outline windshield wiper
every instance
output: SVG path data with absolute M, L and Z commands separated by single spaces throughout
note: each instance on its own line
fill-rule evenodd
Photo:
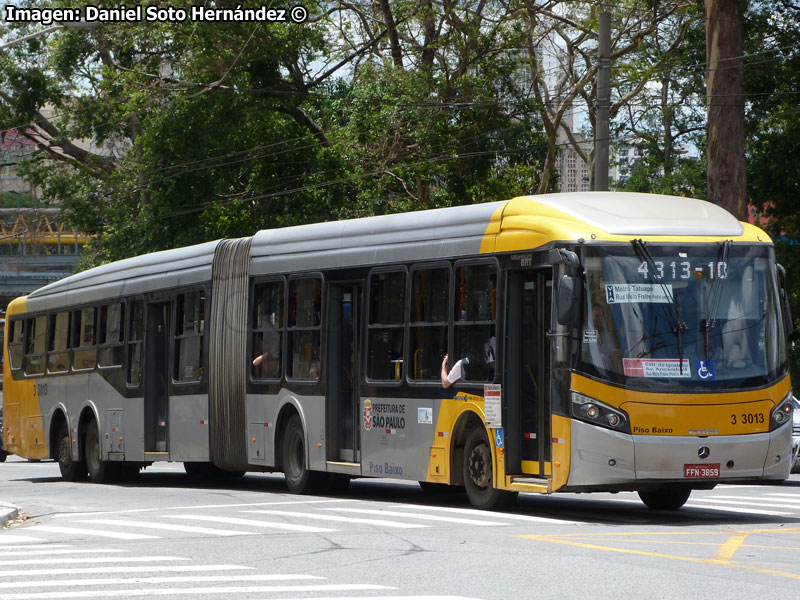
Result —
M 732 242 L 728 240 L 721 242 L 717 257 L 717 277 L 713 279 L 704 307 L 705 317 L 702 322 L 700 328 L 703 334 L 704 350 L 705 360 L 707 365 L 709 359 L 710 337 L 711 330 L 716 326 L 716 320 L 722 295 L 722 279 L 727 279 L 727 263 L 730 247 Z M 721 277 L 720 263 L 725 264 L 725 271 L 726 277 Z M 712 265 L 711 275 L 713 278 L 714 265 Z
M 633 239 L 630 243 L 639 258 L 646 262 L 651 279 L 658 283 L 668 301 L 669 306 L 671 310 L 664 310 L 669 322 L 668 324 L 672 332 L 677 337 L 679 360 L 679 371 L 682 375 L 683 361 L 683 334 L 688 328 L 682 318 L 678 290 L 676 289 L 674 295 L 670 288 L 664 281 L 662 276 L 657 267 L 653 258 L 642 239 Z

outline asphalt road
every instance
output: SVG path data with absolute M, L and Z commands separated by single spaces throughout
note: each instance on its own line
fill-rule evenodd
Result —
M 25 517 L 0 532 L 0 600 L 52 598 L 225 598 L 260 599 L 330 598 L 433 599 L 588 598 L 592 599 L 725 598 L 800 598 L 800 475 L 777 486 L 719 486 L 711 491 L 695 492 L 685 508 L 671 512 L 649 511 L 634 494 L 523 496 L 507 513 L 474 511 L 461 494 L 425 495 L 416 484 L 386 480 L 357 480 L 342 494 L 309 497 L 288 495 L 280 475 L 254 474 L 223 483 L 200 485 L 188 479 L 179 463 L 148 468 L 134 484 L 108 485 L 62 482 L 54 462 L 32 463 L 12 457 L 0 466 L 0 499 L 20 506 Z

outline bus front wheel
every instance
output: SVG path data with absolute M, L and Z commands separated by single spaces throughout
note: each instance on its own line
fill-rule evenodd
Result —
M 471 504 L 477 508 L 487 510 L 494 510 L 506 507 L 516 498 L 516 493 L 494 488 L 494 481 L 491 449 L 487 435 L 482 426 L 475 426 L 470 431 L 466 438 L 463 466 L 463 477 L 466 491 Z
M 643 503 L 650 509 L 661 510 L 675 510 L 681 507 L 686 503 L 691 493 L 691 489 L 680 486 L 664 486 L 651 491 L 639 491 L 638 494 Z
M 282 440 L 282 457 L 285 480 L 289 491 L 296 494 L 308 494 L 315 493 L 323 487 L 326 473 L 311 471 L 306 468 L 306 447 L 302 423 L 298 414 L 292 414 L 285 428 Z
M 87 468 L 85 463 L 81 460 L 74 460 L 72 453 L 72 442 L 69 434 L 66 430 L 62 428 L 57 437 L 58 441 L 57 458 L 62 479 L 71 482 L 79 481 L 85 478 L 87 474 Z
M 92 483 L 108 483 L 115 480 L 119 474 L 119 465 L 102 460 L 101 447 L 101 442 L 96 421 L 93 420 L 88 423 L 85 436 L 85 450 L 84 454 L 89 477 Z

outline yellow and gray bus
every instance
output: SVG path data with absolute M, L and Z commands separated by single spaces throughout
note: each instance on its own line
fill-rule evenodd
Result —
M 791 463 L 792 408 L 786 342 L 791 323 L 771 240 L 763 231 L 704 201 L 679 197 L 599 192 L 519 197 L 506 201 L 261 231 L 252 236 L 153 253 L 86 270 L 12 301 L 6 315 L 4 438 L 6 450 L 25 458 L 58 460 L 63 478 L 103 482 L 130 475 L 157 461 L 181 461 L 190 475 L 222 475 L 256 471 L 283 471 L 290 492 L 307 493 L 357 477 L 388 477 L 418 481 L 427 490 L 463 485 L 472 504 L 483 509 L 504 505 L 518 492 L 637 491 L 647 506 L 664 509 L 682 507 L 692 491 L 724 482 L 786 479 Z M 445 390 L 440 375 L 445 354 L 462 365 L 462 377 Z

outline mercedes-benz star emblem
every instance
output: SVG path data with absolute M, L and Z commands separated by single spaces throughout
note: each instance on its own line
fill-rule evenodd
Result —
M 704 459 L 708 458 L 710 455 L 710 451 L 709 447 L 705 446 L 701 446 L 698 450 L 698 454 L 699 458 Z

